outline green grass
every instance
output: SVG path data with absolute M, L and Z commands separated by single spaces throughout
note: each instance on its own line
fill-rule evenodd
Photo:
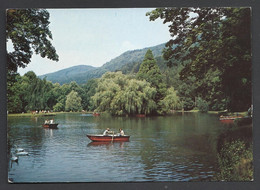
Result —
M 83 113 L 81 112 L 52 112 L 50 113 L 40 113 L 36 114 L 28 113 L 12 113 L 7 115 L 9 118 L 9 116 L 12 117 L 41 117 L 49 114 L 51 115 L 55 114 L 55 115 L 59 114 L 70 113 L 76 113 L 74 114 L 79 113 Z M 83 112 L 86 114 L 91 114 L 94 112 Z

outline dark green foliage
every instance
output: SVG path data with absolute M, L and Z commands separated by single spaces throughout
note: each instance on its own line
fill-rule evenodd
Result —
M 51 96 L 50 95 L 52 87 L 53 86 L 51 82 L 49 82 L 44 79 L 42 80 L 38 78 L 37 77 L 34 72 L 30 71 L 25 74 L 21 79 L 20 85 L 23 90 L 21 93 L 24 111 L 41 110 L 48 110 L 50 109 L 47 103 Z
M 22 93 L 23 89 L 21 87 L 21 78 L 19 74 L 15 74 L 13 75 L 7 75 L 8 79 L 7 77 L 8 84 L 7 82 L 7 110 L 11 113 L 18 113 L 23 111 Z
M 9 113 L 28 112 L 38 110 L 44 110 L 65 111 L 65 107 L 68 94 L 72 91 L 76 92 L 81 100 L 81 105 L 76 107 L 79 111 L 83 109 L 88 110 L 93 110 L 93 105 L 89 98 L 94 95 L 97 84 L 94 80 L 90 81 L 86 86 L 79 86 L 76 82 L 72 82 L 68 84 L 61 85 L 57 83 L 53 84 L 45 79 L 42 80 L 36 76 L 34 72 L 30 71 L 25 74 L 24 76 L 14 75 L 10 78 L 8 83 L 10 86 L 8 87 L 9 91 L 8 96 L 8 109 Z M 76 111 L 72 105 L 73 109 L 67 109 L 69 110 Z
M 225 143 L 223 147 L 220 151 L 218 155 L 219 173 L 215 176 L 216 180 L 227 181 L 249 181 L 253 180 L 253 156 L 252 147 L 247 148 L 245 143 L 240 140 L 236 140 L 231 142 Z
M 164 19 L 164 23 L 169 24 L 169 31 L 174 38 L 168 41 L 163 55 L 170 67 L 177 63 L 181 62 L 184 66 L 180 74 L 180 79 L 184 80 L 188 77 L 195 77 L 196 80 L 195 97 L 199 96 L 208 101 L 212 109 L 221 109 L 224 107 L 234 111 L 245 110 L 251 105 L 252 90 L 251 81 L 251 44 L 250 21 L 250 8 L 159 8 L 147 13 L 152 21 L 158 18 Z
M 206 101 L 199 97 L 199 98 L 196 99 L 196 105 L 199 110 L 199 111 L 203 112 L 207 112 L 208 110 L 208 105 L 207 101 Z
M 136 76 L 138 80 L 145 80 L 151 84 L 151 86 L 155 88 L 157 92 L 156 93 L 155 99 L 154 99 L 157 104 L 161 99 L 165 97 L 166 91 L 166 85 L 164 84 L 163 77 L 157 64 L 156 65 L 156 60 L 155 60 L 152 52 L 149 48 L 146 53 L 143 61 Z
M 20 67 L 24 68 L 30 63 L 33 53 L 40 54 L 41 57 L 46 57 L 52 60 L 58 61 L 58 56 L 55 49 L 52 45 L 50 41 L 52 39 L 52 35 L 49 29 L 49 13 L 43 9 L 8 9 L 6 12 L 6 39 L 13 47 L 11 52 L 7 52 L 7 90 L 8 112 L 19 112 L 40 109 L 49 109 L 48 104 L 54 104 L 53 100 L 49 99 L 53 96 L 49 93 L 53 85 L 44 79 L 42 80 L 38 79 L 33 72 L 29 72 L 22 78 L 16 75 L 17 69 Z
M 90 111 L 92 111 L 96 109 L 96 108 L 93 103 L 91 99 L 91 97 L 95 95 L 97 86 L 98 86 L 98 79 L 90 79 L 86 84 L 82 86 L 82 87 L 85 92 L 85 96 L 83 97 L 82 98 L 83 102 L 86 102 L 84 103 L 86 104 L 82 103 L 83 105 L 83 109 Z
M 46 10 L 42 9 L 8 9 L 6 12 L 6 37 L 7 41 L 11 40 L 13 47 L 14 51 L 7 53 L 7 67 L 9 71 L 16 72 L 18 67 L 26 67 L 26 65 L 30 63 L 32 55 L 34 50 L 35 53 L 52 60 L 58 61 L 58 56 L 55 49 L 52 45 L 50 41 L 52 39 L 52 35 L 49 29 L 49 14 Z

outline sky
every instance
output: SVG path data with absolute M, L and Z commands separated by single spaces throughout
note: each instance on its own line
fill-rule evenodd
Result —
M 50 14 L 50 22 L 49 29 L 51 30 L 53 39 L 51 41 L 59 57 L 59 62 L 53 61 L 46 58 L 41 58 L 40 55 L 33 55 L 31 62 L 26 68 L 19 68 L 18 72 L 22 75 L 29 71 L 34 71 L 37 75 L 41 75 L 53 72 L 70 67 L 78 65 L 90 65 L 95 67 L 99 67 L 114 58 L 129 50 L 140 49 L 157 45 L 166 42 L 171 38 L 170 35 L 168 26 L 159 19 L 155 21 L 149 21 L 149 17 L 144 14 L 149 11 L 153 10 L 154 8 L 126 8 L 122 9 L 47 9 Z

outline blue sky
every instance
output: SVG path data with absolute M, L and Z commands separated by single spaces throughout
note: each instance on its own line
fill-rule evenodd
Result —
M 59 62 L 52 61 L 46 58 L 42 58 L 38 55 L 33 55 L 31 62 L 25 69 L 19 69 L 18 72 L 22 75 L 29 71 L 34 71 L 38 75 L 49 73 L 73 66 L 80 65 L 91 65 L 97 67 L 101 66 L 112 59 L 129 50 L 140 49 L 147 47 L 154 46 L 166 42 L 170 39 L 170 36 L 167 25 L 162 23 L 163 20 L 149 21 L 149 17 L 145 16 L 146 12 L 153 10 L 153 8 L 134 8 L 126 9 L 48 9 L 50 16 L 50 27 L 53 37 L 52 43 L 56 50 L 59 56 Z

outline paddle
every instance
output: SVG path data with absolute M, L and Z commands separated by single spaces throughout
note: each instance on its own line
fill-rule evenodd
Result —
M 113 142 L 114 132 L 113 130 L 112 141 L 110 142 Z

